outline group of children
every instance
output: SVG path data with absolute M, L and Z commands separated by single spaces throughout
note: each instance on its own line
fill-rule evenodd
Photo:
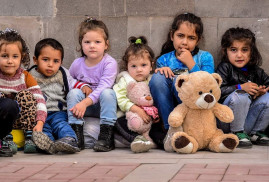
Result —
M 100 117 L 100 131 L 97 141 L 93 136 L 88 147 L 98 152 L 106 152 L 114 149 L 114 128 L 130 143 L 133 152 L 146 152 L 153 147 L 164 148 L 169 145 L 169 140 L 165 140 L 166 135 L 171 135 L 168 122 L 168 117 L 170 113 L 181 101 L 175 88 L 175 78 L 181 74 L 188 74 L 198 71 L 214 72 L 214 60 L 211 54 L 198 48 L 198 44 L 202 37 L 203 31 L 203 25 L 200 18 L 191 13 L 184 13 L 176 16 L 169 30 L 166 42 L 163 44 L 161 52 L 155 62 L 154 53 L 147 43 L 147 39 L 143 36 L 129 38 L 129 43 L 122 60 L 122 72 L 118 75 L 118 65 L 116 60 L 106 53 L 109 49 L 109 36 L 107 27 L 102 21 L 87 17 L 80 25 L 79 34 L 79 41 L 81 57 L 74 60 L 69 70 L 61 66 L 64 58 L 64 50 L 61 44 L 55 39 L 47 38 L 40 41 L 36 44 L 33 57 L 34 65 L 29 69 L 30 62 L 29 51 L 25 42 L 17 31 L 9 29 L 0 32 L 0 156 L 11 156 L 17 152 L 17 146 L 13 140 L 12 129 L 18 129 L 23 130 L 25 137 L 24 153 L 44 152 L 54 154 L 59 152 L 70 153 L 78 152 L 85 149 L 83 131 L 84 117 Z M 218 122 L 218 127 L 227 133 L 232 132 L 238 136 L 240 142 L 238 147 L 249 148 L 254 144 L 261 145 L 269 145 L 269 139 L 265 132 L 269 124 L 269 76 L 259 67 L 262 63 L 262 58 L 256 46 L 255 36 L 249 29 L 239 28 L 230 28 L 223 34 L 221 42 L 222 54 L 221 63 L 216 67 L 216 72 L 220 74 L 223 80 L 221 87 L 222 94 L 220 102 L 228 106 L 233 110 L 235 118 L 233 122 L 229 124 Z M 153 141 L 149 141 L 144 137 L 128 129 L 125 116 L 117 118 L 117 107 L 123 112 L 133 111 L 147 124 L 152 118 L 146 110 L 134 104 L 128 97 L 127 86 L 130 82 L 144 82 L 149 85 L 152 96 L 159 113 L 160 118 L 154 120 L 149 134 Z M 132 147 L 138 144 L 142 147 Z

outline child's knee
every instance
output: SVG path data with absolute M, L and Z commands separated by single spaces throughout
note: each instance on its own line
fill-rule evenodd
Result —
M 77 89 L 73 89 L 71 90 L 70 90 L 67 96 L 67 100 L 70 100 L 78 98 L 81 99 L 81 100 L 85 98 L 85 94 L 81 91 L 83 90 Z
M 251 103 L 251 99 L 250 95 L 245 92 L 240 92 L 240 90 L 238 90 L 234 92 L 231 98 L 231 103 L 234 104 L 239 104 L 243 106 L 249 106 Z
M 116 95 L 114 90 L 112 89 L 106 89 L 102 91 L 100 97 L 100 99 L 116 99 Z

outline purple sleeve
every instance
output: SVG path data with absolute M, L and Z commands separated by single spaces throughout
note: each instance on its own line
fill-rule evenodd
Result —
M 76 60 L 74 60 L 74 61 L 71 65 L 69 69 L 69 72 L 72 77 L 76 79 L 75 75 L 76 67 L 75 69 L 76 65 L 75 67 L 76 63 Z
M 103 73 L 100 79 L 99 83 L 97 87 L 88 97 L 91 98 L 94 104 L 98 102 L 101 93 L 104 89 L 111 88 L 113 85 L 115 81 L 118 71 L 118 66 L 116 61 L 112 58 L 110 60 L 104 63 L 105 64 L 104 66 Z

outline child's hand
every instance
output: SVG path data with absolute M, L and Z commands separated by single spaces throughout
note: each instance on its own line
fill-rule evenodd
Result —
M 265 94 L 267 91 L 268 93 L 269 87 L 265 88 L 267 87 L 263 85 L 258 87 L 260 88 L 259 89 L 257 93 L 255 94 L 253 98 L 255 99 L 259 96 L 261 96 Z
M 241 89 L 247 92 L 248 94 L 253 95 L 257 94 L 257 93 L 259 89 L 258 85 L 255 83 L 251 82 L 247 82 L 243 84 L 241 84 Z
M 153 118 L 153 123 L 158 123 L 160 120 L 159 116 L 158 118 L 154 119 Z
M 171 68 L 167 67 L 163 67 L 161 68 L 157 68 L 155 71 L 156 74 L 159 70 L 160 74 L 165 74 L 165 77 L 168 78 L 169 77 L 170 78 L 174 77 L 174 73 L 172 72 Z
M 70 109 L 70 110 L 73 114 L 74 116 L 78 118 L 82 118 L 84 115 L 87 107 L 93 104 L 92 100 L 90 98 L 86 98 L 84 99 L 80 102 Z
M 144 122 L 148 124 L 149 122 L 150 124 L 151 119 L 152 118 L 148 115 L 146 113 L 143 109 L 135 105 L 134 105 L 130 108 L 130 112 L 131 111 L 138 114 L 142 119 Z
M 182 51 L 178 57 L 177 55 L 177 60 L 178 58 L 181 62 L 187 66 L 190 71 L 195 65 L 195 63 L 192 56 L 190 51 L 186 49 L 182 48 L 181 51 Z
M 92 89 L 88 86 L 83 86 L 81 90 L 82 90 L 82 91 L 85 95 L 87 98 L 89 94 L 92 93 Z
M 42 122 L 44 121 L 37 121 L 37 124 L 36 125 L 33 129 L 33 131 L 42 132 L 44 123 Z

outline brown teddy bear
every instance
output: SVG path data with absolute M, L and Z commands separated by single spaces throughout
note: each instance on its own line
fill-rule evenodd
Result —
M 204 71 L 199 71 L 186 75 L 178 75 L 176 82 L 176 88 L 178 92 L 178 95 L 182 102 L 169 115 L 168 121 L 171 127 L 183 127 L 183 131 L 176 132 L 172 137 L 171 143 L 174 150 L 179 153 L 194 153 L 198 150 L 203 149 L 208 149 L 215 152 L 231 152 L 235 149 L 239 142 L 237 136 L 233 134 L 224 134 L 222 130 L 218 129 L 216 125 L 216 117 L 223 122 L 229 123 L 233 121 L 234 117 L 232 110 L 227 106 L 218 103 L 221 93 L 220 86 L 222 82 L 221 76 L 215 73 L 211 74 Z

